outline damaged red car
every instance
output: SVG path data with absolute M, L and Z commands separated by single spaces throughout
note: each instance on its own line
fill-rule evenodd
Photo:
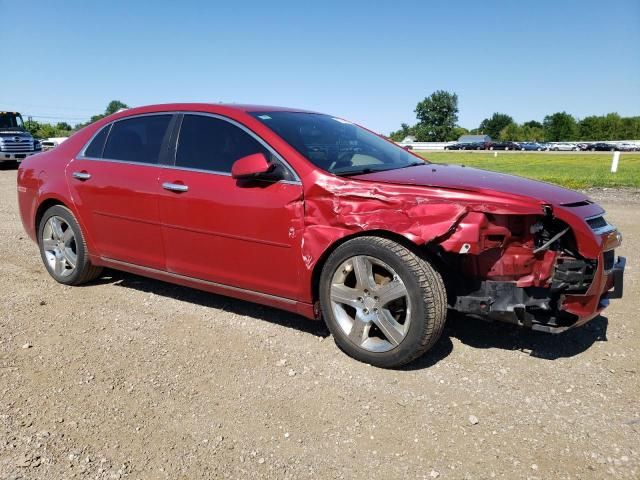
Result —
M 433 164 L 348 121 L 328 115 L 274 107 L 209 104 L 168 104 L 131 109 L 111 115 L 81 130 L 57 148 L 25 159 L 18 173 L 19 207 L 25 230 L 39 246 L 43 264 L 56 281 L 73 286 L 95 279 L 108 267 L 284 309 L 314 319 L 323 318 L 340 348 L 356 359 L 383 367 L 395 367 L 413 360 L 433 346 L 441 334 L 448 309 L 483 318 L 508 322 L 537 330 L 556 333 L 585 323 L 603 311 L 609 299 L 622 297 L 624 258 L 614 256 L 622 235 L 605 219 L 603 209 L 583 194 L 548 184 L 461 166 Z

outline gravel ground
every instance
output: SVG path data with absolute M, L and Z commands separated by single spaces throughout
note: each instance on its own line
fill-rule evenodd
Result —
M 628 256 L 625 299 L 614 302 L 604 315 L 581 328 L 554 336 L 457 317 L 449 317 L 444 336 L 431 352 L 403 370 L 381 370 L 353 361 L 337 349 L 323 324 L 275 310 L 117 272 L 85 287 L 65 287 L 55 283 L 42 267 L 36 246 L 23 233 L 16 206 L 15 170 L 0 171 L 0 396 L 0 479 L 119 478 L 197 479 L 202 478 L 540 478 L 638 478 L 640 474 L 640 423 L 638 359 L 640 279 L 636 252 L 640 250 L 640 209 L 637 192 L 599 191 L 593 194 L 607 209 L 609 219 L 620 227 L 626 237 L 620 253 Z

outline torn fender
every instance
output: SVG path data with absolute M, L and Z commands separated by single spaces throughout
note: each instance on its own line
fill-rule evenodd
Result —
M 321 176 L 304 193 L 305 222 L 302 235 L 302 255 L 306 269 L 311 270 L 330 245 L 342 238 L 362 232 L 380 230 L 397 233 L 419 245 L 440 240 L 455 232 L 461 221 L 471 212 L 510 213 L 540 213 L 540 206 L 515 202 L 511 205 L 486 202 L 486 197 L 471 192 L 434 189 L 412 186 L 392 185 Z M 485 216 L 479 213 L 475 221 Z

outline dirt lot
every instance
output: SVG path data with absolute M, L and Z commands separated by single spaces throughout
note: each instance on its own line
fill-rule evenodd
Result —
M 604 316 L 581 328 L 556 337 L 462 318 L 450 318 L 443 338 L 430 353 L 404 370 L 386 371 L 355 362 L 338 350 L 323 325 L 279 311 L 117 272 L 89 286 L 70 288 L 54 283 L 41 265 L 36 246 L 23 233 L 16 206 L 15 169 L 0 172 L 0 479 L 117 478 L 442 478 L 638 478 L 640 474 L 640 383 L 638 352 L 640 337 L 640 271 L 637 253 L 640 249 L 640 196 L 633 192 L 591 192 L 609 211 L 608 218 L 622 229 L 626 238 L 620 253 L 628 256 L 625 299 L 613 303 Z

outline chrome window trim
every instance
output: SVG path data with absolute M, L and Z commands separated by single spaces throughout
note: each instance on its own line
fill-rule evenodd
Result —
M 227 122 L 239 128 L 253 138 L 272 154 L 280 162 L 288 169 L 295 180 L 288 180 L 288 182 L 294 182 L 301 183 L 300 178 L 297 173 L 285 159 L 270 145 L 254 132 L 244 125 L 237 121 L 219 114 L 205 112 L 183 111 L 176 111 L 175 113 L 177 114 L 202 116 L 214 118 Z M 182 123 L 175 143 L 176 153 L 179 145 Z M 197 169 L 193 169 L 193 170 L 205 172 L 209 172 L 209 170 Z M 215 172 L 218 174 L 228 174 L 230 177 L 230 172 Z M 187 168 L 178 166 L 174 164 L 175 168 Z
M 293 167 L 270 145 L 254 132 L 242 124 L 230 118 L 214 113 L 190 111 L 181 111 L 160 112 L 156 112 L 132 115 L 114 120 L 97 130 L 85 144 L 76 157 L 77 159 L 81 160 L 102 161 L 116 163 L 164 168 L 197 172 L 221 176 L 231 176 L 231 172 L 225 172 L 184 167 L 175 165 L 175 157 L 179 142 L 179 131 L 175 142 L 174 159 L 174 165 L 155 163 L 137 162 L 125 160 L 89 157 L 85 155 L 86 150 L 97 135 L 105 128 L 111 128 L 116 122 L 141 117 L 163 115 L 196 115 L 216 118 L 227 122 L 239 128 L 247 133 L 265 148 L 279 161 L 289 170 L 293 177 L 293 180 L 281 180 L 272 183 L 280 183 L 296 185 L 302 185 L 301 179 Z M 104 148 L 106 146 L 106 142 L 110 133 L 108 133 Z
M 141 117 L 165 115 L 173 116 L 174 112 L 156 112 L 152 113 L 138 114 L 117 119 L 108 123 L 94 133 L 89 140 L 80 151 L 76 157 L 77 159 L 98 160 L 98 161 L 102 160 L 132 164 L 147 165 L 160 165 L 156 163 L 138 162 L 123 160 L 89 157 L 85 155 L 87 149 L 96 136 L 103 130 L 106 128 L 110 129 L 105 140 L 105 143 L 103 147 L 103 154 L 109 137 L 112 126 L 116 123 L 122 121 Z

